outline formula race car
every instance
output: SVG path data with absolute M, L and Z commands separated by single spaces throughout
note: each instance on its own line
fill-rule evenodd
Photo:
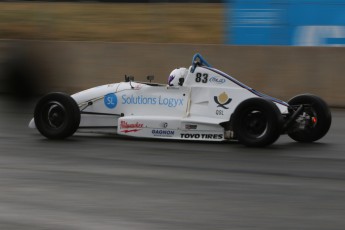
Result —
M 246 146 L 257 147 L 267 146 L 275 142 L 281 134 L 287 134 L 293 139 L 299 142 L 314 142 L 323 137 L 329 130 L 331 123 L 331 113 L 326 103 L 319 97 L 307 94 L 297 96 L 286 102 L 263 94 L 245 85 L 234 78 L 211 66 L 200 54 L 195 54 L 192 60 L 192 65 L 188 68 L 177 68 L 170 74 L 167 85 L 152 83 L 136 82 L 127 77 L 124 82 L 104 85 L 85 90 L 70 96 L 63 93 L 50 93 L 41 98 L 35 107 L 34 116 L 28 127 L 37 128 L 42 135 L 50 139 L 63 139 L 72 135 L 77 131 L 87 130 L 93 132 L 113 133 L 134 137 L 185 140 L 218 141 L 237 140 Z

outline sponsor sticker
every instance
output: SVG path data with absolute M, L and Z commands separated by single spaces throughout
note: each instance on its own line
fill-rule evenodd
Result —
M 223 84 L 227 81 L 223 78 L 218 78 L 214 76 L 210 78 L 209 79 L 210 84 L 211 83 L 218 84 Z
M 179 107 L 184 105 L 184 99 L 182 98 L 176 98 L 166 97 L 160 96 L 154 97 L 139 95 L 128 95 L 128 97 L 125 93 L 121 98 L 122 100 L 122 104 L 133 105 L 152 105 L 163 106 L 171 108 L 174 108 Z
M 229 108 L 225 106 L 227 105 L 233 100 L 227 95 L 228 94 L 224 92 L 217 96 L 214 96 L 214 100 L 218 106 L 216 107 L 220 107 L 225 109 L 229 109 Z
M 117 97 L 114 93 L 110 93 L 104 96 L 104 103 L 106 107 L 110 109 L 114 109 L 117 105 Z
M 143 127 L 144 126 L 143 124 L 138 122 L 134 123 L 129 123 L 125 121 L 121 121 L 120 126 L 121 132 L 127 133 L 132 132 L 136 132 L 140 131 Z
M 216 111 L 216 115 L 219 116 L 223 116 L 224 115 L 224 111 L 220 109 L 217 109 Z
M 185 129 L 189 130 L 194 129 L 194 130 L 197 129 L 197 125 L 193 124 L 186 124 L 185 127 Z
M 216 140 L 223 139 L 223 134 L 194 134 L 186 133 L 182 133 L 181 136 L 181 138 L 186 139 L 204 139 L 204 140 L 208 139 L 212 139 Z
M 157 129 L 153 129 L 152 132 L 153 136 L 169 137 L 170 137 L 174 136 L 175 132 L 174 130 L 167 130 Z

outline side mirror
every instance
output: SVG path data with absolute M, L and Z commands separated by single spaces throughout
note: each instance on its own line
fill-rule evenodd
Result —
M 154 81 L 154 75 L 149 75 L 148 77 L 147 75 L 147 80 L 151 81 L 150 82 L 150 84 L 153 79 Z
M 129 76 L 125 75 L 125 82 L 135 81 L 134 80 L 134 76 Z

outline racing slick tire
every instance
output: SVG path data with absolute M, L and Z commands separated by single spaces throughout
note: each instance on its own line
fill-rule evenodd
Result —
M 63 93 L 56 92 L 54 93 L 50 93 L 41 98 L 38 102 L 35 108 L 34 114 L 34 118 L 35 124 L 37 128 L 41 134 L 49 139 L 64 139 L 74 134 L 78 128 L 80 123 L 80 111 L 78 106 L 76 102 L 72 97 L 68 95 Z
M 233 122 L 233 129 L 236 136 L 240 143 L 250 147 L 263 147 L 271 144 L 275 142 L 279 137 L 281 133 L 282 128 L 283 120 L 281 113 L 277 106 L 271 101 L 261 98 L 251 98 L 242 102 L 236 109 L 234 113 Z
M 288 101 L 289 105 L 299 105 L 303 104 L 306 105 L 310 105 L 310 107 L 306 107 L 303 112 L 307 114 L 312 118 L 312 122 L 304 129 L 299 129 L 289 132 L 288 135 L 294 140 L 300 142 L 312 142 L 316 141 L 325 136 L 329 129 L 331 125 L 332 119 L 331 112 L 326 102 L 320 98 L 314 95 L 308 94 L 303 94 L 294 97 Z

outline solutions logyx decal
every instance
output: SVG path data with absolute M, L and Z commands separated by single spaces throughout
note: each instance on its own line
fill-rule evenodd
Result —
M 122 104 L 126 104 L 131 105 L 131 104 L 140 105 L 154 105 L 165 106 L 174 108 L 179 106 L 183 106 L 184 100 L 183 98 L 171 98 L 159 96 L 157 97 L 146 97 L 142 95 L 135 96 L 133 95 L 128 96 L 125 94 L 123 95 L 122 96 Z

